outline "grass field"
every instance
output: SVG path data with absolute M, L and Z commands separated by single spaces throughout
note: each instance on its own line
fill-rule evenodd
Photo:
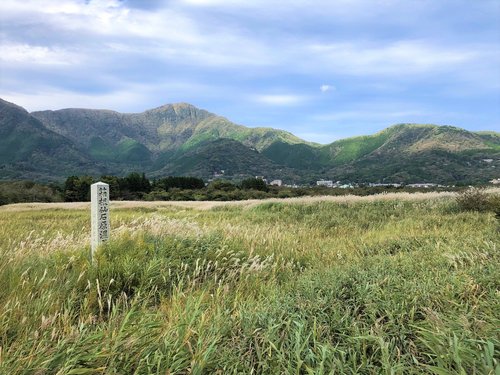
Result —
M 451 194 L 387 195 L 376 197 L 341 197 L 223 203 L 199 202 L 114 202 L 111 213 L 112 239 L 100 249 L 95 266 L 88 260 L 90 228 L 88 204 L 26 204 L 0 207 L 0 374 L 369 374 L 500 374 L 500 263 L 498 222 L 492 213 L 461 212 Z

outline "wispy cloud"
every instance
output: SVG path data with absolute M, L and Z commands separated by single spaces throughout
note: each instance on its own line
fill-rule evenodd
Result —
M 379 120 L 435 118 L 449 123 L 459 116 L 470 119 L 491 118 L 490 123 L 499 124 L 500 114 L 492 99 L 500 97 L 500 48 L 498 44 L 498 1 L 443 0 L 438 2 L 397 0 L 320 0 L 313 6 L 306 0 L 277 1 L 209 0 L 2 0 L 0 6 L 2 52 L 0 56 L 0 97 L 15 99 L 29 108 L 94 105 L 121 110 L 147 108 L 169 101 L 189 101 L 200 103 L 213 112 L 224 109 L 222 114 L 233 120 L 252 119 L 247 125 L 271 124 L 292 124 L 296 127 L 318 125 L 323 121 L 359 123 L 355 113 L 362 103 L 378 97 L 386 103 L 397 103 L 403 99 L 412 105 L 402 108 L 388 106 L 379 111 L 388 113 Z M 426 116 L 414 116 L 413 110 L 425 110 Z M 312 115 L 325 118 L 308 122 Z
M 58 66 L 65 65 L 67 66 L 86 62 L 81 60 L 86 57 L 75 52 L 55 47 L 40 46 L 25 44 L 6 44 L 8 43 L 2 45 L 2 52 L 0 55 L 0 60 L 4 64 L 14 64 L 18 67 L 18 64 L 35 65 L 51 65 Z
M 323 62 L 324 68 L 340 73 L 363 75 L 381 74 L 386 75 L 407 75 L 411 73 L 424 73 L 445 71 L 464 64 L 481 59 L 485 51 L 480 51 L 474 46 L 456 46 L 450 47 L 438 45 L 432 42 L 426 42 L 418 40 L 402 40 L 397 42 L 383 43 L 377 45 L 351 42 L 344 43 L 315 44 L 308 46 L 309 52 L 316 57 L 312 61 Z
M 256 102 L 268 105 L 275 106 L 291 106 L 300 104 L 305 102 L 309 99 L 307 97 L 299 95 L 287 94 L 272 94 L 270 95 L 258 95 L 253 98 Z

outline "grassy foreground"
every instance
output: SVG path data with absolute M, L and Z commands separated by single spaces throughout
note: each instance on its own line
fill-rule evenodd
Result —
M 116 208 L 111 211 L 112 239 L 101 249 L 95 267 L 88 261 L 89 212 L 86 208 L 16 209 L 9 205 L 0 209 L 0 374 L 278 374 L 500 374 L 500 241 L 497 221 L 492 213 L 459 212 L 451 196 L 416 200 L 404 199 L 324 201 L 318 200 L 289 203 L 279 201 L 245 205 L 222 204 L 203 210 L 172 205 Z

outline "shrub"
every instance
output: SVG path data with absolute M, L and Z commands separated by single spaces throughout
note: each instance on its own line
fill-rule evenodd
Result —
M 456 201 L 460 210 L 465 211 L 473 211 L 484 212 L 490 210 L 492 205 L 489 199 L 488 195 L 483 188 L 472 187 L 459 193 L 456 198 Z
M 262 191 L 268 191 L 268 188 L 266 183 L 264 180 L 256 178 L 249 178 L 242 181 L 241 182 L 241 188 L 244 189 L 250 189 Z
M 491 210 L 496 213 L 496 217 L 500 220 L 500 194 L 493 194 L 488 197 L 488 202 Z
M 213 180 L 208 186 L 208 190 L 210 191 L 219 190 L 227 192 L 232 191 L 237 189 L 237 186 L 230 182 L 231 181 L 223 180 Z

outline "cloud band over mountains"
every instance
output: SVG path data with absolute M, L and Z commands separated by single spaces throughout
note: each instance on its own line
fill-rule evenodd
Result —
M 83 107 L 108 108 L 126 112 L 136 112 L 169 102 L 189 102 L 249 125 L 285 128 L 299 135 L 309 133 L 318 134 L 313 141 L 327 142 L 341 137 L 372 132 L 395 122 L 428 122 L 450 124 L 477 130 L 484 128 L 500 131 L 500 90 L 499 3 L 495 1 L 394 1 L 345 0 L 308 2 L 304 0 L 280 1 L 193 0 L 155 1 L 79 0 L 5 0 L 0 3 L 2 50 L 0 58 L 0 96 L 34 110 L 44 108 Z M 379 115 L 386 107 L 388 116 Z M 334 117 L 335 113 L 352 115 Z M 370 117 L 372 108 L 378 115 Z

